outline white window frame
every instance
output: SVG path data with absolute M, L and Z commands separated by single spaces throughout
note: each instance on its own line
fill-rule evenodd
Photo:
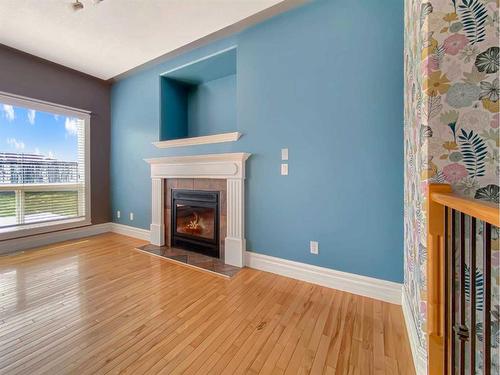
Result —
M 0 103 L 32 109 L 38 111 L 47 112 L 63 116 L 74 117 L 78 118 L 84 121 L 84 160 L 85 164 L 84 177 L 85 216 L 76 218 L 67 219 L 38 223 L 0 228 L 0 241 L 62 230 L 84 226 L 91 225 L 91 203 L 90 158 L 90 130 L 91 112 L 57 104 L 7 93 L 0 91 Z M 26 184 L 21 189 L 25 191 L 38 191 L 39 186 Z M 8 191 L 19 190 L 18 188 L 13 189 L 13 186 L 1 185 L 0 190 Z M 53 188 L 60 189 L 65 189 L 72 184 L 64 184 L 66 187 L 54 184 Z

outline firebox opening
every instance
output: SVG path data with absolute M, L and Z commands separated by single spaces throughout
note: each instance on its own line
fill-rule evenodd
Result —
M 200 191 L 172 189 L 172 208 L 171 229 L 172 246 L 194 251 L 218 258 L 220 257 L 219 244 L 219 192 L 209 191 Z

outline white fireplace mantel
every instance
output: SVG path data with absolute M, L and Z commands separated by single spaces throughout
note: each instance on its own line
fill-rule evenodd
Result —
M 145 159 L 151 168 L 152 190 L 152 204 L 151 243 L 160 246 L 165 245 L 164 198 L 164 186 L 163 179 L 174 178 L 194 178 L 227 179 L 227 236 L 225 240 L 225 263 L 240 267 L 244 267 L 244 257 L 246 246 L 244 227 L 244 198 L 245 162 L 251 154 L 247 153 L 225 153 L 223 154 L 213 154 L 189 156 L 180 156 Z

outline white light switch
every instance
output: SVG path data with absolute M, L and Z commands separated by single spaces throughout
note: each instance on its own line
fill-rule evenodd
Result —
M 131 211 L 130 216 L 130 220 L 133 221 L 134 219 L 134 215 Z
M 116 213 L 118 219 L 119 218 L 121 217 L 121 213 L 118 209 Z
M 282 149 L 281 150 L 281 158 L 283 161 L 287 161 L 288 159 L 288 148 L 284 148 Z
M 288 175 L 288 164 L 284 163 L 282 163 L 281 166 L 281 175 Z
M 310 252 L 317 255 L 319 252 L 319 245 L 318 241 L 310 241 Z

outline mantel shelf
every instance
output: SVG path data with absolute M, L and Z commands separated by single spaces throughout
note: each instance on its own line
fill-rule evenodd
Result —
M 240 132 L 232 132 L 228 133 L 223 133 L 205 136 L 194 137 L 177 139 L 162 141 L 153 142 L 153 145 L 159 148 L 168 148 L 188 146 L 207 144 L 221 143 L 226 142 L 233 142 L 238 140 L 242 135 Z

